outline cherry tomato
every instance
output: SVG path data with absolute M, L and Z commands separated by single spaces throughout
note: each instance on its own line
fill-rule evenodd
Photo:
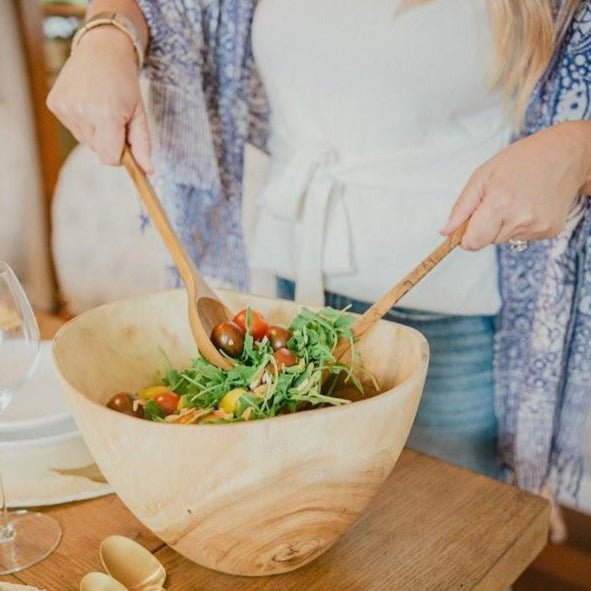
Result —
M 230 356 L 235 358 L 240 356 L 243 350 L 244 344 L 244 336 L 240 328 L 232 322 L 225 321 L 216 325 L 213 330 L 211 335 L 211 339 L 215 347 Z
M 139 418 L 143 418 L 143 406 L 136 401 L 132 394 L 125 392 L 121 392 L 112 396 L 108 402 L 107 407 L 118 412 Z
M 233 414 L 237 416 L 240 410 L 240 398 L 249 393 L 243 388 L 236 388 L 226 393 L 222 398 L 219 403 L 219 408 L 229 414 Z
M 154 401 L 163 412 L 167 415 L 173 414 L 177 409 L 180 398 L 180 396 L 174 393 L 170 392 L 165 392 L 157 395 L 154 399 Z
M 286 348 L 288 342 L 292 336 L 291 332 L 285 328 L 280 326 L 270 326 L 266 334 L 272 347 L 275 351 L 282 348 Z
M 263 339 L 267 332 L 269 327 L 261 313 L 251 309 L 251 319 L 250 332 L 255 340 L 259 341 Z M 247 332 L 247 309 L 243 309 L 233 318 L 233 322 L 245 333 Z
M 297 355 L 287 348 L 283 347 L 275 351 L 273 355 L 275 357 L 278 366 L 280 370 L 286 367 L 290 367 L 296 365 L 299 361 Z
M 153 387 L 144 388 L 137 393 L 138 397 L 144 400 L 149 400 L 154 399 L 157 395 L 165 392 L 169 392 L 169 389 L 165 386 L 151 386 Z

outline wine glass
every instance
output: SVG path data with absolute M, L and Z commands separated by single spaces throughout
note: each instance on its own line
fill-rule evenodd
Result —
M 39 329 L 32 308 L 22 287 L 12 270 L 6 263 L 0 261 L 0 413 L 4 411 L 10 402 L 14 393 L 30 376 L 36 364 L 39 352 L 40 340 Z M 0 576 L 22 570 L 44 559 L 56 548 L 61 538 L 61 529 L 56 519 L 43 514 L 24 510 L 8 511 L 2 478 L 0 474 L 0 491 L 2 495 L 2 503 L 0 515 Z

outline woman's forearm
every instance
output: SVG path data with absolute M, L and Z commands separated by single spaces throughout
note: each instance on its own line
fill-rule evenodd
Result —
M 135 26 L 142 41 L 144 47 L 146 47 L 149 39 L 149 30 L 142 12 L 137 3 L 133 0 L 92 0 L 87 11 L 87 18 L 102 12 L 110 11 L 119 13 L 131 20 Z

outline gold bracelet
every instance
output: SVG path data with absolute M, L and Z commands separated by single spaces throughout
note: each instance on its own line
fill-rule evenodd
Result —
M 131 20 L 124 16 L 115 12 L 101 12 L 88 19 L 77 31 L 72 40 L 70 56 L 73 53 L 83 36 L 92 29 L 101 26 L 113 26 L 128 36 L 133 45 L 137 57 L 139 70 L 143 68 L 145 50 L 138 32 Z

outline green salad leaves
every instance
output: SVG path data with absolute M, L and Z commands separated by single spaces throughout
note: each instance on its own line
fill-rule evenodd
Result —
M 243 352 L 231 370 L 222 370 L 199 356 L 184 370 L 168 369 L 163 380 L 169 390 L 181 396 L 179 415 L 199 417 L 200 422 L 222 422 L 260 419 L 320 406 L 349 404 L 349 400 L 333 396 L 333 389 L 339 376 L 364 391 L 358 377 L 360 369 L 355 364 L 357 354 L 351 328 L 354 318 L 350 313 L 326 307 L 316 312 L 303 307 L 288 327 L 292 335 L 286 347 L 297 356 L 297 363 L 291 366 L 279 366 L 268 337 L 256 342 L 250 333 L 246 332 Z M 343 338 L 350 340 L 352 350 L 351 363 L 346 365 L 334 362 L 333 351 L 338 341 Z M 157 421 L 164 420 L 156 404 L 144 408 L 144 418 Z M 228 393 L 232 393 L 232 413 L 227 408 Z M 175 422 L 194 422 L 179 420 Z

